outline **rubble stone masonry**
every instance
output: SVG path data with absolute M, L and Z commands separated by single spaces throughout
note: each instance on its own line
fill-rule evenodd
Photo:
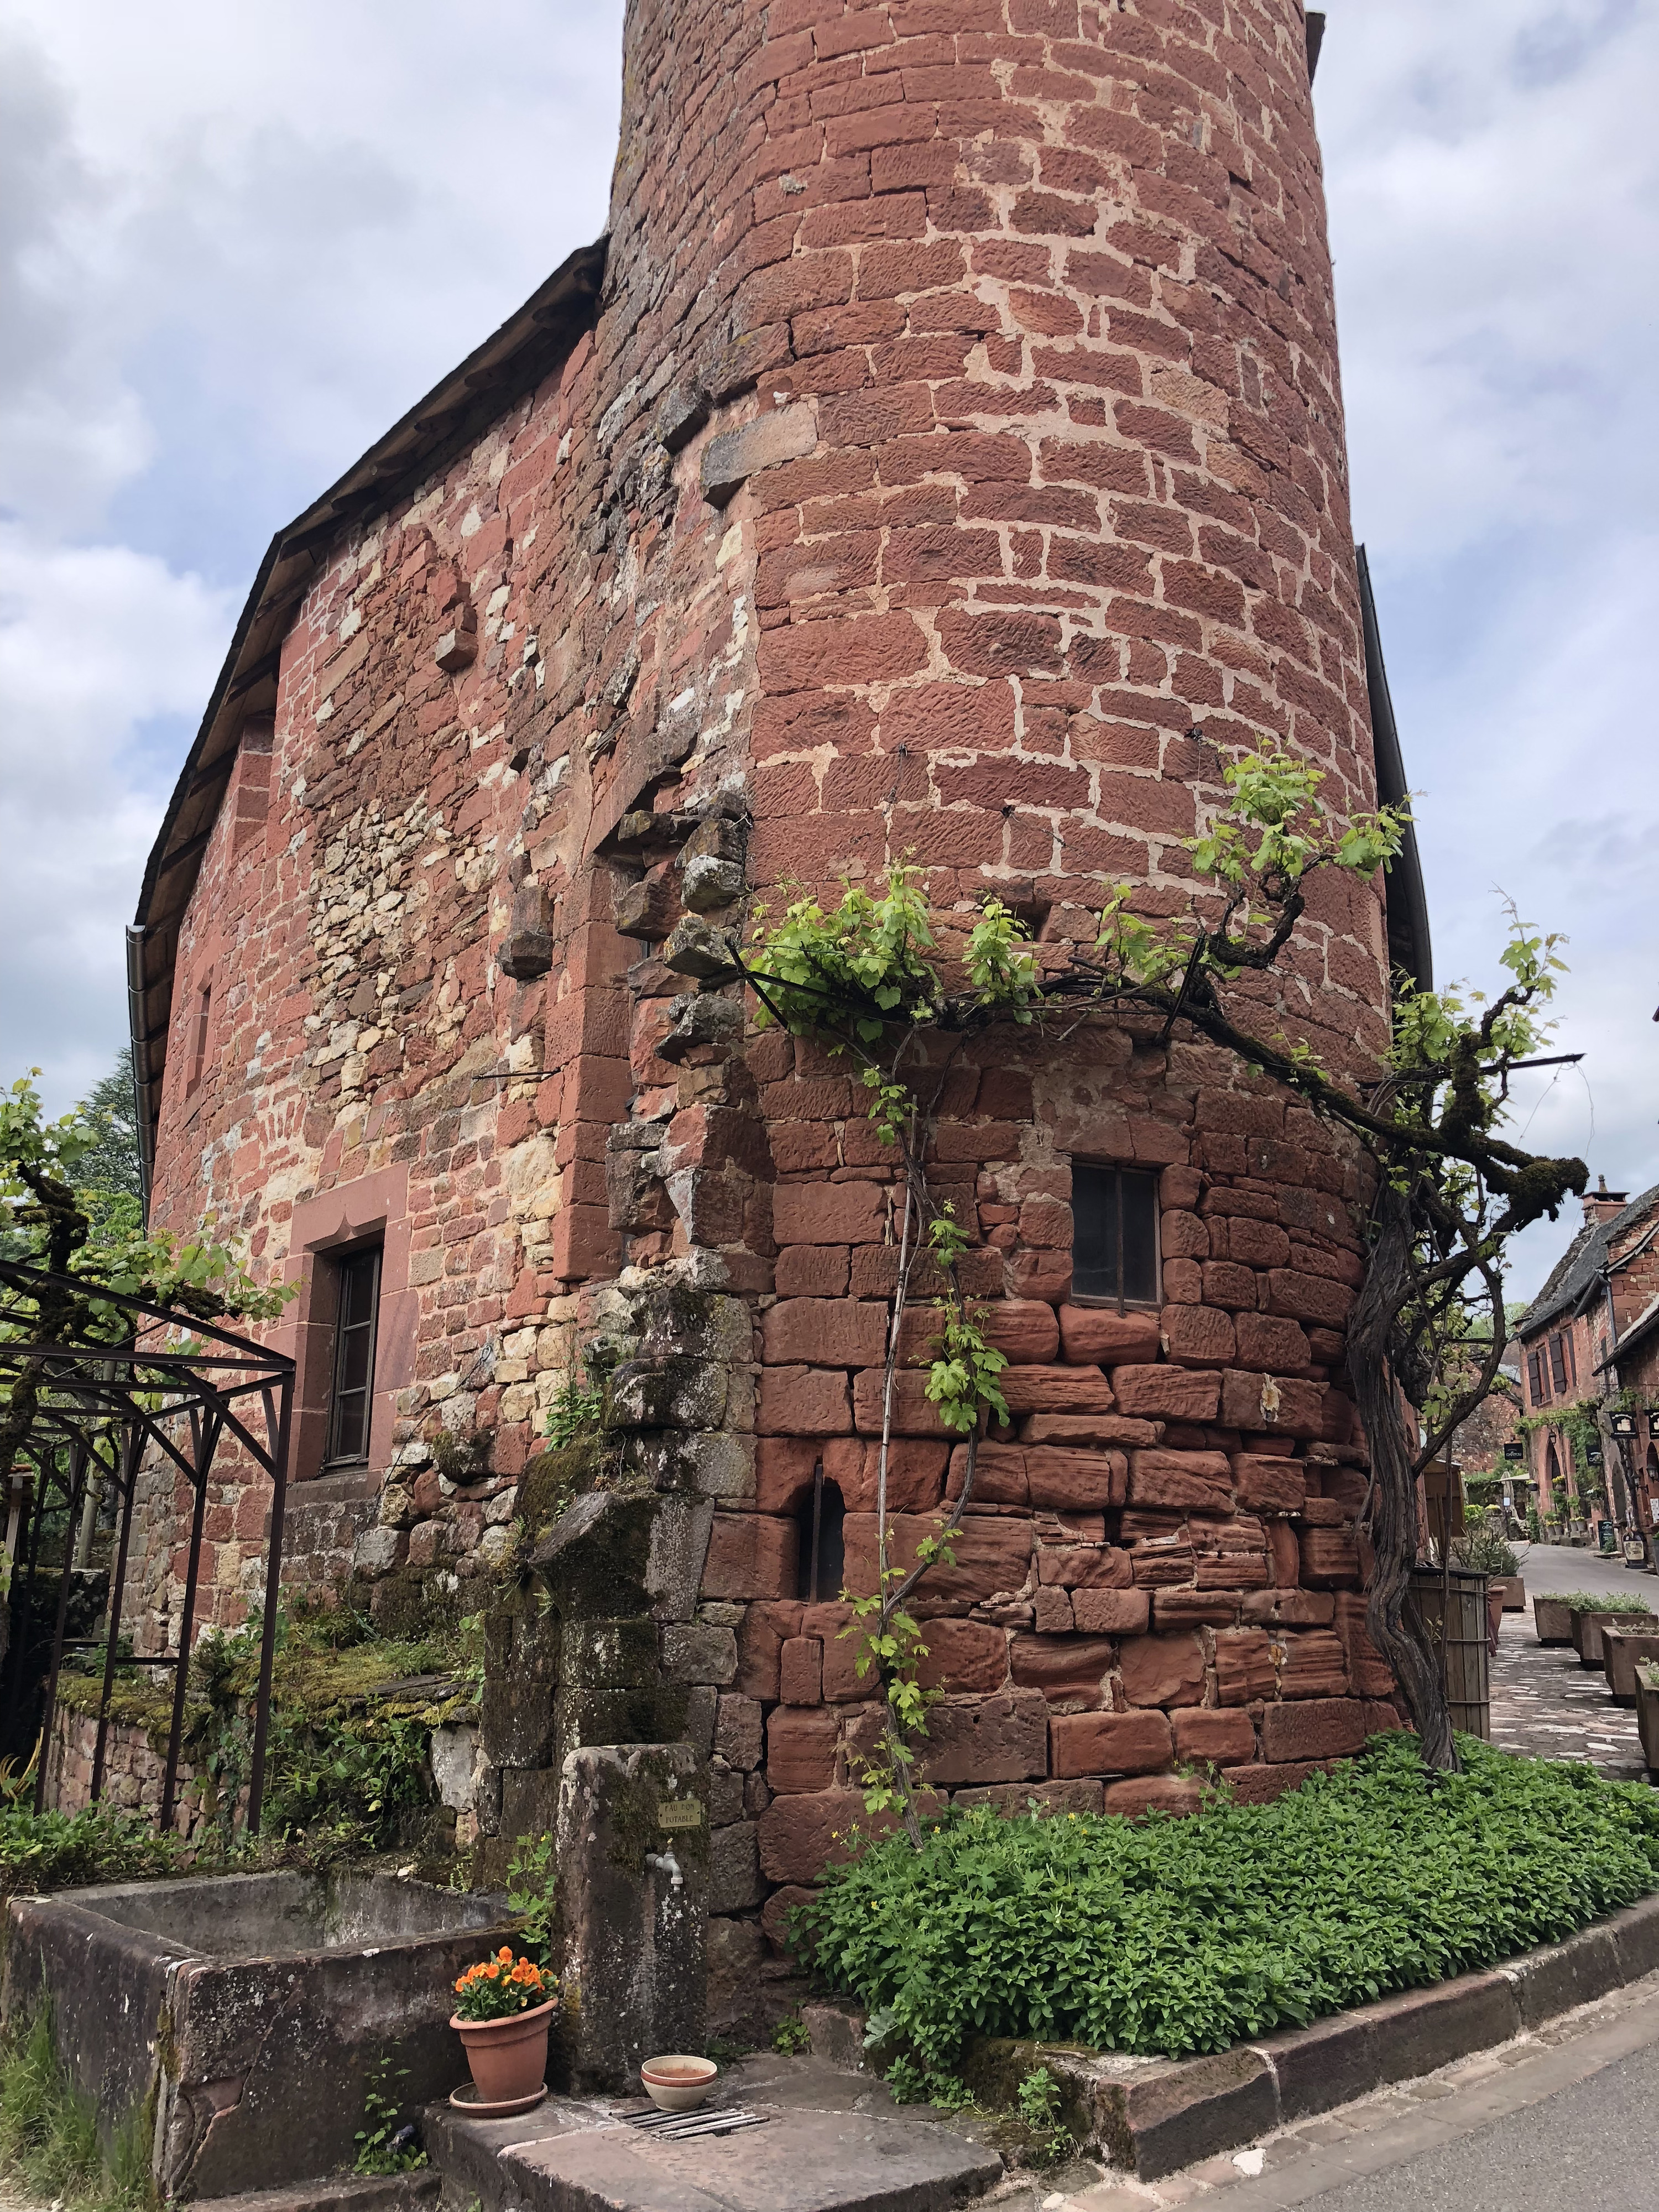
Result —
M 187 1224 L 210 1206 L 301 1294 L 283 1333 L 301 1357 L 302 1416 L 290 1574 L 319 1582 L 355 1568 L 390 1619 L 416 1583 L 470 1606 L 509 1541 L 519 1481 L 580 1341 L 606 1340 L 629 1466 L 677 1516 L 651 1601 L 663 1678 L 684 1686 L 684 1731 L 714 1757 L 715 1961 L 739 1972 L 836 1848 L 875 1717 L 836 1604 L 801 1594 L 802 1516 L 818 1464 L 844 1505 L 847 1584 L 870 1587 L 881 1349 L 896 1268 L 892 1169 L 843 1065 L 746 1022 L 737 993 L 697 984 L 716 932 L 793 882 L 828 892 L 913 854 L 946 916 L 995 890 L 1052 944 L 1081 936 L 1120 882 L 1153 915 L 1179 909 L 1226 759 L 1280 741 L 1321 765 L 1338 812 L 1376 803 L 1318 155 L 1297 0 L 635 0 L 606 274 L 593 325 L 428 472 L 340 533 L 286 635 L 274 714 L 249 720 L 180 939 L 156 1173 L 156 1218 Z M 937 1706 L 923 1771 L 940 1793 L 1117 1809 L 1191 1805 L 1207 1767 L 1263 1796 L 1394 1722 L 1389 1677 L 1364 1638 L 1356 1515 L 1366 1464 L 1342 1377 L 1366 1186 L 1352 1151 L 1219 1051 L 1131 1023 L 943 1049 L 931 1176 L 976 1236 L 963 1273 L 1004 1352 L 1012 1426 L 988 1440 L 955 1564 L 921 1586 Z M 1342 1070 L 1367 1068 L 1385 1039 L 1384 887 L 1323 882 L 1257 1015 Z M 1161 1212 L 1161 1299 L 1123 1311 L 1072 1298 L 1072 1160 L 1155 1170 Z M 382 1324 L 369 1465 L 323 1474 L 331 1253 L 383 1239 Z M 907 1370 L 893 1465 L 901 1553 L 960 1480 L 960 1458 Z M 232 1618 L 260 1577 L 265 1495 L 229 1482 L 209 1516 L 215 1602 Z M 512 1826 L 512 1771 L 547 1774 L 559 1744 L 515 1750 L 485 1713 L 484 1832 Z M 147 1632 L 159 1644 L 180 1569 L 170 1483 L 150 1501 Z

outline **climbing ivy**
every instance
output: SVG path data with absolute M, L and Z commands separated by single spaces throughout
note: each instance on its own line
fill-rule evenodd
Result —
M 1507 1341 L 1500 1262 L 1506 1238 L 1585 1185 L 1583 1163 L 1529 1156 L 1501 1136 L 1511 1070 L 1548 1039 L 1545 1009 L 1564 970 L 1557 937 L 1534 933 L 1511 911 L 1504 988 L 1492 997 L 1459 986 L 1436 993 L 1397 978 L 1392 1038 L 1369 1085 L 1333 1078 L 1304 1038 L 1257 1036 L 1233 1010 L 1237 990 L 1274 968 L 1307 914 L 1307 880 L 1321 869 L 1367 879 L 1400 852 L 1408 817 L 1403 807 L 1333 817 L 1319 769 L 1278 750 L 1249 753 L 1224 768 L 1226 799 L 1201 834 L 1185 842 L 1194 883 L 1185 913 L 1142 912 L 1149 896 L 1124 884 L 1104 900 L 1093 945 L 1034 944 L 1019 917 L 989 896 L 969 927 L 929 907 L 925 872 L 906 860 L 891 864 L 874 890 L 848 881 L 836 906 L 799 897 L 773 922 L 763 913 L 711 986 L 741 976 L 757 1000 L 757 1017 L 852 1059 L 870 1096 L 869 1118 L 894 1157 L 899 1182 L 897 1283 L 890 1304 L 878 1482 L 876 1589 L 855 1601 L 860 1669 L 877 1674 L 885 1701 L 883 1751 L 872 1765 L 867 1802 L 896 1808 L 914 1843 L 921 1835 L 909 1778 L 927 1704 L 915 1680 L 922 1645 L 908 1600 L 919 1579 L 944 1559 L 973 1492 L 977 1435 L 987 1413 L 1002 1413 L 996 1357 L 963 1289 L 958 1264 L 966 1237 L 927 1185 L 928 1132 L 961 1045 L 1000 1023 L 1045 1028 L 1134 1013 L 1161 1016 L 1164 1042 L 1182 1024 L 1358 1137 L 1379 1167 L 1370 1266 L 1349 1338 L 1349 1362 L 1373 1455 L 1367 1522 L 1378 1562 L 1370 1589 L 1370 1626 L 1405 1689 L 1431 1765 L 1458 1765 L 1437 1664 L 1403 1609 L 1417 1531 L 1416 1477 L 1489 1389 Z M 886 1482 L 901 1330 L 922 1259 L 943 1281 L 928 1395 L 967 1447 L 964 1481 L 926 1553 L 902 1572 L 891 1563 Z M 1451 1345 L 1474 1346 L 1462 1388 L 1437 1389 Z M 1401 1393 L 1423 1416 L 1414 1436 L 1401 1407 Z M 1490 1310 L 1485 1331 L 1470 1328 L 1471 1304 Z

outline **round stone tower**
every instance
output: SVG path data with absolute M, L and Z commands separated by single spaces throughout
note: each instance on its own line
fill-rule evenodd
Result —
M 588 539 L 596 592 L 568 579 L 592 800 L 548 879 L 611 869 L 617 929 L 659 950 L 629 970 L 631 1106 L 608 1137 L 618 1289 L 587 1304 L 626 1353 L 616 1394 L 636 1464 L 712 1506 L 692 1695 L 713 1695 L 716 1979 L 730 2000 L 849 1821 L 874 1711 L 854 1669 L 839 1589 L 872 1586 L 882 1351 L 896 1270 L 892 1170 L 842 1066 L 774 1032 L 744 1034 L 733 991 L 688 992 L 684 911 L 729 927 L 787 883 L 829 891 L 907 857 L 927 871 L 934 908 L 965 911 L 994 891 L 1048 940 L 1091 940 L 1101 902 L 1125 881 L 1152 914 L 1185 906 L 1189 839 L 1221 800 L 1228 759 L 1282 744 L 1320 765 L 1337 813 L 1376 803 L 1327 245 L 1303 13 L 1296 0 L 915 0 L 840 9 L 822 0 L 641 0 L 629 12 L 623 141 L 592 405 L 610 530 Z M 1350 1149 L 1222 1052 L 1126 1023 L 1052 1041 L 984 1039 L 945 1090 L 930 1176 L 977 1234 L 964 1273 L 1005 1352 L 1012 1427 L 989 1443 L 956 1563 L 919 1592 L 939 1687 L 922 1771 L 939 1792 L 1120 1809 L 1195 1802 L 1205 1765 L 1265 1796 L 1395 1720 L 1389 1675 L 1364 1637 L 1359 1504 L 1365 1455 L 1343 1386 L 1344 1328 L 1360 1273 L 1364 1176 Z M 1307 915 L 1258 1015 L 1337 1070 L 1370 1069 L 1387 1036 L 1387 930 L 1382 881 L 1313 884 Z M 960 1473 L 915 1373 L 902 1376 L 892 1480 L 902 1542 L 923 1529 Z M 1097 1249 L 1103 1207 L 1141 1241 L 1106 1283 Z M 739 1298 L 754 1322 L 754 1365 L 732 1352 Z

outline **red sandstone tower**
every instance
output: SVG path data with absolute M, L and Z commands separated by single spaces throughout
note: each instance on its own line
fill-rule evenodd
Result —
M 828 890 L 912 853 L 946 911 L 996 892 L 1050 940 L 1081 934 L 1119 882 L 1172 911 L 1228 758 L 1279 741 L 1319 763 L 1338 809 L 1377 799 L 1305 25 L 1297 0 L 635 0 L 611 228 L 274 543 L 148 874 L 133 953 L 139 1064 L 155 1129 L 155 1215 L 183 1224 L 210 1202 L 293 1280 L 302 1401 L 291 1578 L 357 1574 L 382 1618 L 488 1603 L 517 1698 L 486 1705 L 470 1835 L 495 1847 L 550 1817 L 562 1764 L 583 1747 L 647 1737 L 690 1747 L 714 1825 L 707 1878 L 717 2008 L 738 2015 L 778 1923 L 858 1807 L 848 1759 L 871 1722 L 836 1590 L 870 1573 L 880 1359 L 895 1266 L 890 1170 L 847 1075 L 661 957 L 688 913 L 726 927 L 786 878 Z M 1393 1718 L 1388 1676 L 1364 1641 L 1353 1516 L 1364 1481 L 1342 1373 L 1365 1191 L 1341 1144 L 1212 1048 L 1121 1030 L 980 1046 L 953 1074 L 937 1123 L 933 1183 L 976 1232 L 968 1276 L 1005 1351 L 1016 1431 L 994 1449 L 953 1569 L 927 1585 L 936 1708 L 924 1772 L 939 1791 L 1120 1808 L 1191 1802 L 1204 1764 L 1269 1795 Z M 1386 1037 L 1388 924 L 1382 885 L 1316 887 L 1269 1018 L 1339 1068 L 1368 1068 Z M 617 1360 L 611 1413 L 631 1485 L 544 1527 L 520 1480 L 578 1345 L 600 1340 Z M 946 1495 L 951 1448 L 915 1377 L 901 1393 L 896 1505 L 912 1528 Z M 210 1530 L 222 1611 L 261 1578 L 263 1498 L 228 1488 Z M 488 1578 L 523 1519 L 564 1639 L 536 1646 Z M 656 1644 L 649 1679 L 605 1675 L 592 1624 L 626 1621 Z M 170 1489 L 156 1477 L 149 1578 L 157 1638 L 168 1607 Z M 343 1332 L 354 1299 L 374 1309 L 373 1376 L 347 1404 Z M 1121 1216 L 1128 1257 L 1103 1274 L 1100 1222 Z M 816 1490 L 820 1587 L 805 1587 Z

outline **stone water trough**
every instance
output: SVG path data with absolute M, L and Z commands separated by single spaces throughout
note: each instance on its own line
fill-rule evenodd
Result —
M 389 2091 L 407 2111 L 447 2094 L 467 2072 L 449 2017 L 456 1975 L 507 1936 L 501 1899 L 442 1890 L 388 1875 L 307 1875 L 278 1873 L 94 1888 L 10 1903 L 1 2008 L 7 2021 L 47 2001 L 59 2058 L 77 2091 L 95 2100 L 105 2141 L 137 2126 L 150 2139 L 153 2183 L 162 2201 L 267 2189 L 350 2167 L 364 2114 L 364 2089 L 380 2061 L 408 2072 Z

